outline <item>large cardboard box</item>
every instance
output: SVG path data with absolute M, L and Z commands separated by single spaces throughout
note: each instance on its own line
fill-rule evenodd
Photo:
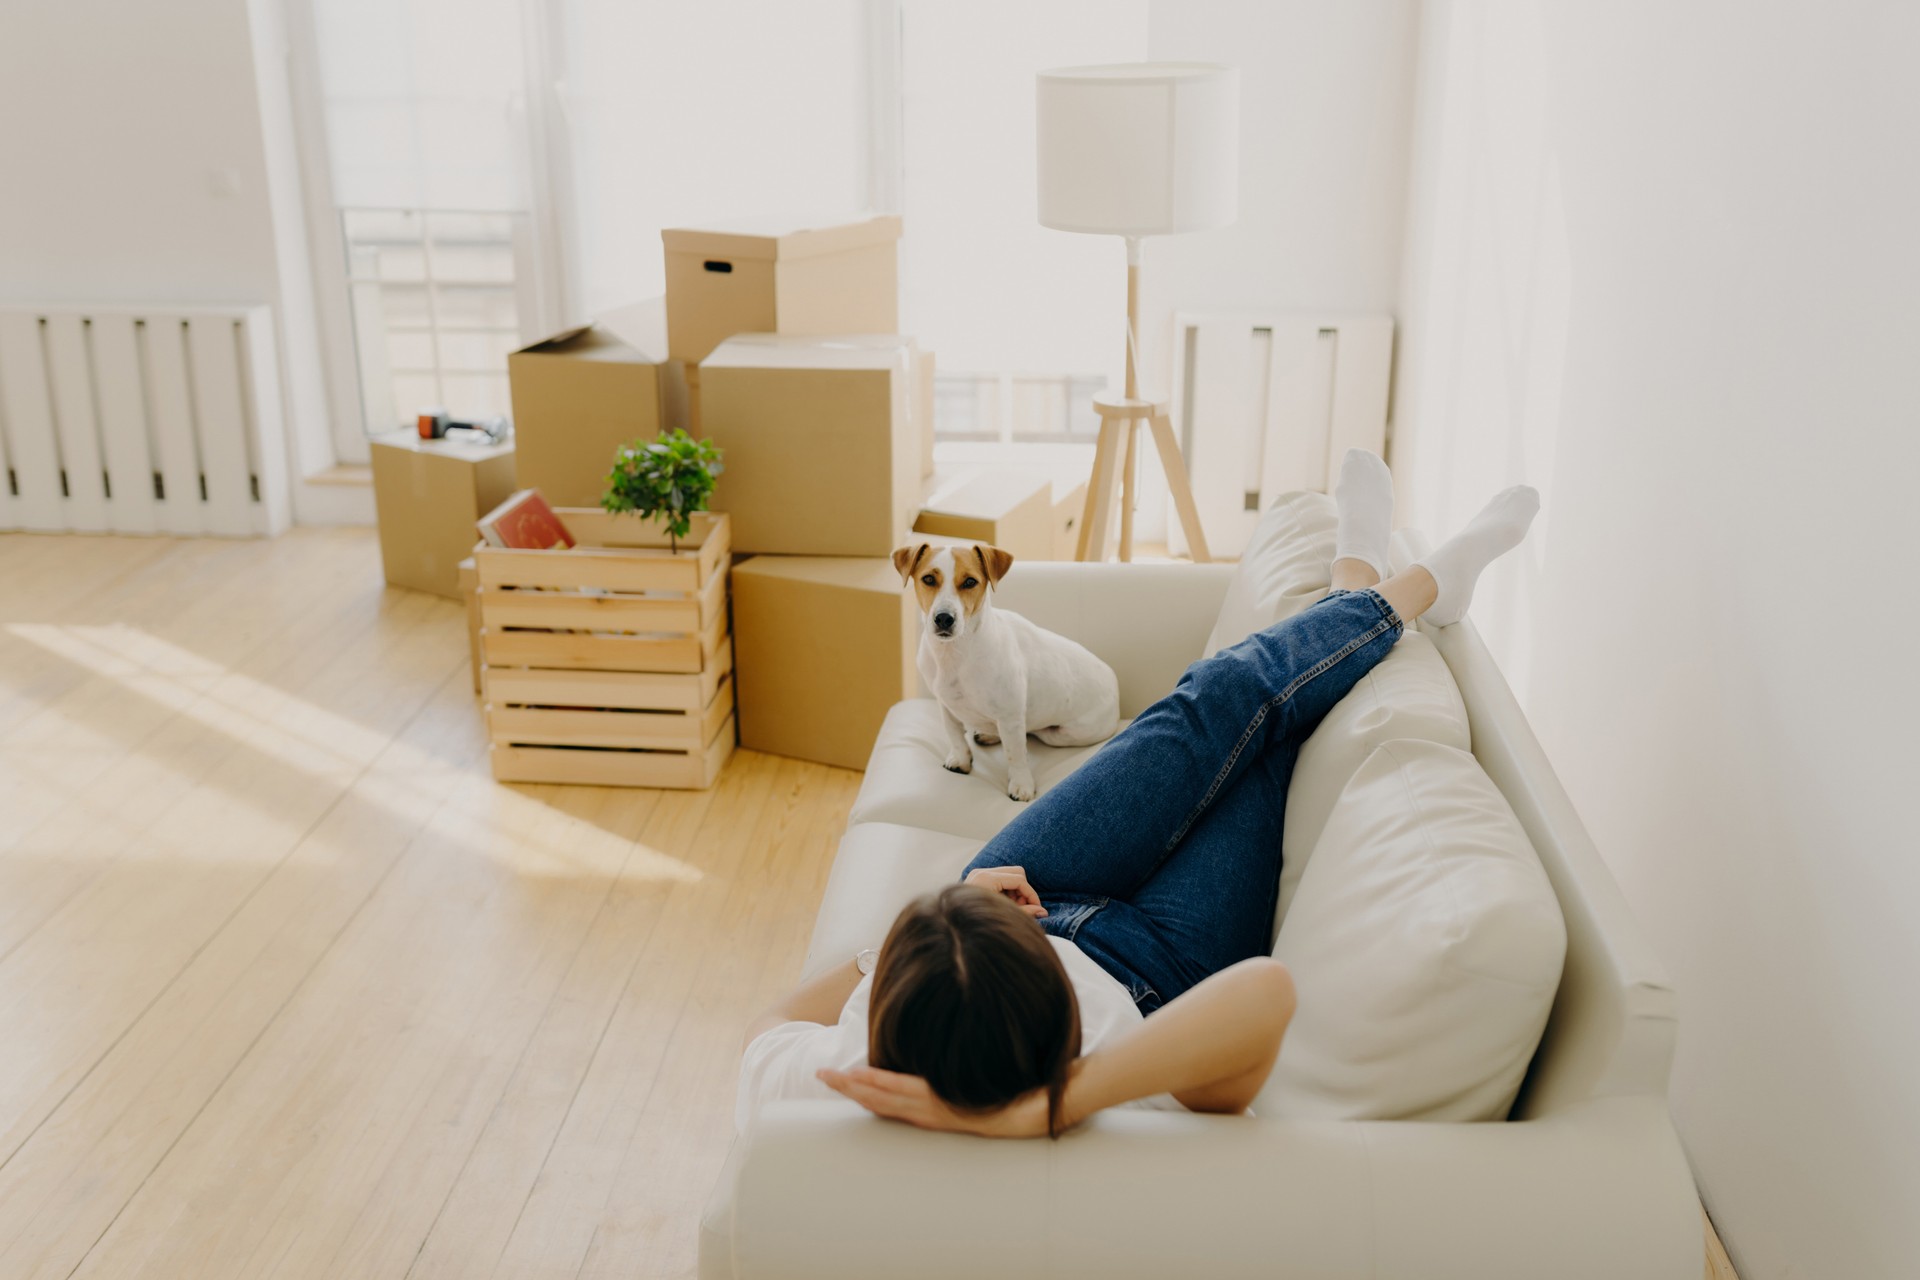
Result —
M 933 352 L 921 350 L 918 354 L 914 392 L 914 410 L 917 428 L 922 441 L 922 478 L 931 480 L 935 473 L 935 358 Z
M 980 473 L 933 496 L 922 508 L 914 525 L 915 532 L 940 535 L 996 546 L 1012 554 L 1016 560 L 1045 560 L 1055 558 L 1056 543 L 1052 483 L 1045 477 L 1028 472 L 997 470 Z
M 470 445 L 422 440 L 415 431 L 403 431 L 375 438 L 370 447 L 383 566 L 388 583 L 459 599 L 459 563 L 473 553 L 476 521 L 516 490 L 516 453 L 513 445 Z
M 617 450 L 631 440 L 655 437 L 661 430 L 687 425 L 687 393 L 683 368 L 665 355 L 665 314 L 662 300 L 657 299 L 607 314 L 589 325 L 569 330 L 533 344 L 508 356 L 520 486 L 538 489 L 552 506 L 598 506 Z
M 922 491 L 922 445 L 911 408 L 915 348 L 911 339 L 893 335 L 862 335 L 813 338 L 748 333 L 727 340 L 700 365 L 701 432 L 724 450 L 724 470 L 714 491 L 713 510 L 732 516 L 734 545 L 739 552 L 832 556 L 887 556 L 907 534 Z
M 899 216 L 881 214 L 828 224 L 769 220 L 663 231 L 667 296 L 668 353 L 692 365 L 703 361 L 721 342 L 738 333 L 826 334 L 892 332 L 898 328 L 897 244 L 902 229 Z
M 914 657 L 919 632 L 913 601 L 889 559 L 758 556 L 735 565 L 732 578 L 738 716 L 743 747 L 853 769 L 863 769 L 889 707 L 918 691 Z

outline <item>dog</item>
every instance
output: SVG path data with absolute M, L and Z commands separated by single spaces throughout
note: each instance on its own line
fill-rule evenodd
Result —
M 1115 733 L 1119 717 L 1118 680 L 1111 668 L 1078 643 L 1041 628 L 1015 612 L 995 608 L 991 594 L 1013 565 L 1015 557 L 1000 548 L 984 545 L 948 547 L 918 541 L 893 552 L 893 565 L 915 592 L 924 624 L 916 662 L 922 681 L 941 706 L 949 747 L 943 767 L 959 774 L 971 773 L 974 746 L 1006 745 L 1009 797 L 1029 802 L 1036 793 L 1028 756 L 1027 734 L 1055 747 L 1099 744 Z

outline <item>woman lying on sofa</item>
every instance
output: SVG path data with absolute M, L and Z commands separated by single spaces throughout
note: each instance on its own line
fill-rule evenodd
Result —
M 1404 572 L 1385 578 L 1392 509 L 1391 477 L 1381 459 L 1355 449 L 1342 462 L 1331 594 L 1307 610 L 1189 667 L 1176 688 L 1006 826 L 971 862 L 961 882 L 913 901 L 900 913 L 878 953 L 864 952 L 803 985 L 754 1022 L 744 1054 L 737 1114 L 742 1129 L 766 1101 L 839 1092 L 879 1115 L 927 1128 L 1008 1137 L 1056 1135 L 1103 1108 L 1126 1105 L 1245 1112 L 1270 1073 L 1295 1006 L 1291 977 L 1268 952 L 1280 867 L 1284 804 L 1297 749 L 1328 711 L 1388 652 L 1413 618 L 1444 626 L 1462 617 L 1483 568 L 1520 542 L 1539 506 L 1536 491 L 1523 486 L 1501 492 L 1463 531 Z

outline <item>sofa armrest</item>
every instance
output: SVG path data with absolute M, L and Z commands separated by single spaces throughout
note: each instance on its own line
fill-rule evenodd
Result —
M 996 589 L 996 606 L 1011 609 L 1037 624 L 1083 644 L 1113 667 L 1119 679 L 1122 716 L 1131 717 L 1170 691 L 1187 666 L 1201 656 L 1234 570 L 1229 564 L 1019 562 Z
M 1060 1275 L 1095 1275 L 1112 1280 L 1191 1274 L 1283 1280 L 1361 1280 L 1416 1275 L 1434 1280 L 1577 1279 L 1697 1280 L 1704 1260 L 1696 1194 L 1661 1098 L 1607 1098 L 1537 1121 L 1481 1124 L 1279 1122 L 1134 1111 L 1107 1113 L 1058 1142 L 989 1140 L 930 1134 L 877 1120 L 840 1102 L 776 1103 L 763 1114 L 738 1169 L 731 1212 L 720 1213 L 705 1241 L 702 1277 L 970 1278 L 1053 1280 Z

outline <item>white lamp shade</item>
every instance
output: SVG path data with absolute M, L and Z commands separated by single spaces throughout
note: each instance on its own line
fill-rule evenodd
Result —
M 1239 78 L 1237 68 L 1196 63 L 1138 63 L 1060 68 L 1038 73 L 1038 221 L 1054 229 L 1135 237 L 1206 230 L 1231 224 L 1237 215 L 1239 154 Z

